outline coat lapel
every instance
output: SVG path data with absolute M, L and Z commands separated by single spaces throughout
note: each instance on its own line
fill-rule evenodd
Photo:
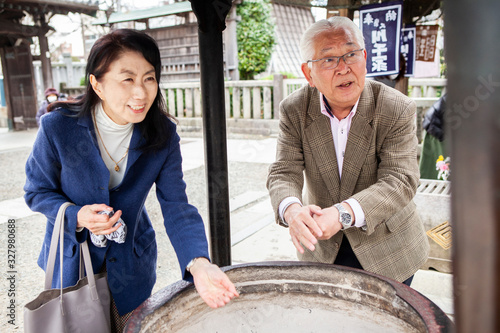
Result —
M 312 94 L 312 99 L 309 105 L 308 116 L 305 127 L 304 132 L 306 140 L 309 144 L 313 157 L 321 175 L 331 197 L 335 200 L 339 197 L 340 189 L 340 179 L 338 171 L 338 167 L 330 122 L 329 118 L 322 114 L 319 99 L 319 93 Z
M 131 167 L 137 160 L 142 154 L 142 151 L 138 149 L 144 142 L 141 132 L 138 126 L 134 125 L 134 128 L 132 136 L 130 143 L 129 153 L 128 154 L 127 168 L 125 174 L 126 175 Z
M 372 125 L 374 109 L 375 109 L 373 94 L 370 84 L 365 84 L 365 88 L 360 98 L 355 116 L 353 117 L 348 137 L 342 172 L 342 177 L 340 189 L 340 197 L 341 199 L 350 197 L 353 193 L 355 187 L 362 167 L 367 155 L 370 145 L 373 130 Z
M 97 136 L 93 122 L 92 116 L 90 115 L 78 118 L 78 125 L 84 127 L 86 133 L 89 137 L 89 139 L 92 144 L 91 156 L 89 156 L 89 160 L 94 162 L 97 170 L 96 175 L 101 175 L 98 177 L 106 177 L 99 179 L 99 183 L 105 184 L 109 183 L 109 173 L 103 160 L 102 159 L 97 138 Z

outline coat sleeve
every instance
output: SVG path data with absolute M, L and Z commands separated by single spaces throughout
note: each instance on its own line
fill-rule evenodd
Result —
M 274 210 L 277 224 L 284 225 L 278 211 L 280 203 L 287 197 L 295 197 L 302 201 L 302 191 L 304 183 L 304 178 L 303 174 L 304 168 L 303 141 L 302 143 L 301 127 L 296 126 L 300 121 L 296 119 L 292 120 L 291 117 L 297 117 L 299 116 L 294 107 L 294 103 L 285 103 L 281 102 L 280 107 L 279 134 L 277 142 L 276 157 L 276 161 L 270 166 L 267 181 L 267 187 L 269 191 L 272 205 Z
M 186 185 L 183 179 L 182 164 L 182 160 L 180 148 L 180 139 L 175 130 L 173 123 L 170 129 L 173 135 L 169 141 L 169 146 L 168 153 L 159 175 L 155 181 L 157 197 L 159 201 L 164 219 L 164 223 L 167 233 L 176 253 L 181 269 L 184 280 L 192 280 L 191 274 L 185 269 L 190 260 L 197 257 L 205 257 L 209 260 L 208 244 L 203 221 L 197 209 L 188 203 L 186 192 Z
M 403 107 L 399 108 L 394 120 L 386 133 L 380 134 L 376 141 L 381 142 L 378 148 L 378 158 L 377 180 L 374 184 L 351 196 L 359 202 L 365 214 L 365 219 L 367 223 L 367 234 L 372 233 L 378 225 L 396 217 L 399 212 L 405 212 L 404 208 L 408 205 L 415 195 L 419 180 L 419 172 L 417 158 L 417 142 L 415 120 L 416 104 L 411 101 Z
M 60 206 L 65 202 L 70 201 L 62 192 L 60 180 L 61 166 L 60 160 L 53 142 L 49 137 L 47 133 L 54 133 L 49 129 L 50 123 L 46 117 L 41 118 L 41 126 L 39 130 L 31 152 L 28 158 L 25 169 L 26 173 L 26 182 L 24 187 L 25 193 L 24 197 L 27 204 L 31 210 L 41 213 L 47 217 L 48 222 L 52 224 L 52 228 Z M 79 233 L 76 232 L 77 218 L 77 214 L 81 207 L 74 205 L 67 208 L 65 215 L 65 234 L 73 243 L 82 242 L 87 238 L 87 232 L 83 231 Z

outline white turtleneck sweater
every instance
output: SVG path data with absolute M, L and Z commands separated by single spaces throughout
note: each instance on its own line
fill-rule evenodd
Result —
M 128 158 L 128 154 L 120 161 L 120 160 L 125 154 L 130 145 L 134 124 L 130 123 L 123 125 L 116 124 L 104 111 L 100 102 L 95 108 L 93 115 L 101 137 L 98 136 L 96 128 L 96 135 L 99 145 L 101 155 L 106 166 L 110 173 L 109 189 L 113 188 L 120 184 L 123 179 L 126 170 Z M 120 169 L 119 172 L 115 171 L 115 162 L 112 161 L 119 161 L 118 165 Z M 109 156 L 110 154 L 113 160 Z

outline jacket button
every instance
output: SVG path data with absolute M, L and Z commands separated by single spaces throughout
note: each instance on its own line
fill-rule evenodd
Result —
M 105 188 L 103 187 L 99 187 L 100 190 L 105 190 Z
M 339 244 L 337 243 L 335 243 L 335 248 L 338 249 L 339 248 Z
M 109 257 L 109 262 L 116 262 L 116 258 L 112 257 L 110 259 Z

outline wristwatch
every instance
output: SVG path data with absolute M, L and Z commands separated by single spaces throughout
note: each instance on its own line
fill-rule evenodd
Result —
M 351 214 L 339 203 L 337 204 L 334 205 L 334 206 L 339 212 L 339 221 L 342 225 L 342 229 L 347 229 L 353 226 L 353 222 Z
M 186 269 L 189 273 L 192 267 L 195 263 L 197 259 L 202 258 L 203 257 L 198 257 L 194 258 L 187 264 Z

